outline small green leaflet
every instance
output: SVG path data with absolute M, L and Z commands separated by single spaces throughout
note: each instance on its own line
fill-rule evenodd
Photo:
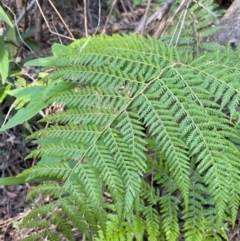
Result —
M 52 61 L 56 60 L 56 58 L 67 54 L 70 54 L 75 50 L 71 47 L 70 47 L 60 44 L 55 43 L 52 47 L 52 52 L 54 56 L 53 56 L 31 60 L 25 63 L 24 66 L 38 66 L 45 67 L 49 65 Z

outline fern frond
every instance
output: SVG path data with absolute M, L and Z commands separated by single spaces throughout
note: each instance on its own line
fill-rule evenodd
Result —
M 133 36 L 92 37 L 84 46 L 85 39 L 77 41 L 69 47 L 71 51 L 55 59 L 50 65 L 56 68 L 47 77 L 50 83 L 61 79 L 74 85 L 62 86 L 63 90 L 53 94 L 53 87 L 47 100 L 49 104 L 63 104 L 65 110 L 46 117 L 42 120 L 51 122 L 50 126 L 31 135 L 31 138 L 37 138 L 41 148 L 32 152 L 28 157 L 39 157 L 45 162 L 25 171 L 21 175 L 29 178 L 42 177 L 51 177 L 62 182 L 60 191 L 60 185 L 41 185 L 30 193 L 30 197 L 42 192 L 56 198 L 56 209 L 63 212 L 50 211 L 54 213 L 52 221 L 56 224 L 58 215 L 62 226 L 69 230 L 73 226 L 77 227 L 90 237 L 91 229 L 100 240 L 113 240 L 113 230 L 117 230 L 116 239 L 141 239 L 145 233 L 151 241 L 165 238 L 170 241 L 179 239 L 182 230 L 187 241 L 213 237 L 225 237 L 224 222 L 228 217 L 234 223 L 239 205 L 240 166 L 239 162 L 240 154 L 238 150 L 229 140 L 239 137 L 231 118 L 239 103 L 240 90 L 239 83 L 239 62 L 235 53 L 226 58 L 229 50 L 205 55 L 192 61 L 192 56 L 186 55 L 180 57 L 176 48 L 167 46 L 158 40 L 134 35 Z M 39 219 L 35 211 L 27 220 Z M 76 211 L 79 222 L 75 219 L 72 209 Z M 45 217 L 47 208 L 43 208 L 41 215 Z M 57 158 L 57 162 L 53 165 L 50 158 Z M 69 232 L 65 235 L 72 239 L 73 235 Z M 184 224 L 179 226 L 179 220 L 184 220 Z M 193 232 L 190 222 L 197 231 Z M 203 196 L 208 200 L 204 204 Z
M 21 227 L 26 228 L 42 228 L 42 229 L 46 228 L 48 224 L 47 224 L 46 220 L 42 219 L 39 220 L 41 214 L 42 218 L 43 217 L 47 215 L 52 212 L 55 208 L 54 203 L 50 203 L 36 208 L 29 213 L 24 219 L 21 224 Z
M 172 195 L 166 195 L 160 199 L 161 209 L 162 217 L 163 229 L 165 233 L 166 237 L 166 240 L 170 241 L 173 240 L 178 240 L 180 234 L 178 216 L 178 205 L 179 199 L 176 197 Z
M 71 200 L 67 199 L 61 199 L 59 202 L 60 207 L 64 213 L 76 227 L 79 230 L 85 235 L 88 240 L 91 240 L 91 236 L 89 227 L 86 222 L 84 218 L 84 215 L 77 209 L 76 204 L 71 202 Z
M 138 215 L 134 215 L 132 219 L 133 219 L 133 226 L 136 240 L 139 241 L 141 241 L 143 239 L 145 227 L 144 226 L 144 222 Z
M 180 52 L 185 54 L 186 52 L 194 57 L 201 55 L 203 51 L 208 50 L 214 53 L 216 49 L 216 44 L 214 47 L 212 43 L 206 41 L 209 37 L 219 31 L 222 28 L 218 26 L 220 21 L 224 14 L 224 11 L 217 9 L 217 5 L 213 2 L 201 0 L 196 1 L 190 1 L 183 6 L 185 7 L 180 10 L 178 8 L 178 14 L 174 17 L 172 26 L 168 26 L 168 30 L 166 35 L 161 38 L 166 42 L 177 47 Z M 177 9 L 179 5 L 175 5 L 175 9 Z M 172 9 L 172 15 L 174 12 L 174 6 Z
M 235 221 L 237 218 L 240 201 L 240 194 L 239 187 L 237 184 L 236 180 L 239 180 L 240 177 L 239 168 L 233 165 L 232 167 L 231 165 L 229 170 L 228 170 L 231 174 L 229 178 L 229 186 L 231 186 L 231 189 L 228 195 L 229 195 L 229 201 L 228 199 L 229 205 L 229 211 L 231 219 L 232 225 L 233 227 L 235 223 Z M 236 158 L 235 157 L 231 157 L 231 158 L 236 160 Z M 237 157 L 238 161 L 239 163 L 239 159 Z M 238 167 L 238 164 L 237 165 Z
M 107 216 L 109 216 L 109 220 L 106 223 L 106 235 L 101 229 L 98 234 L 98 237 L 95 238 L 96 241 L 109 241 L 126 240 L 125 231 L 123 225 L 120 224 L 120 221 L 116 215 L 111 215 L 111 214 Z
M 152 136 L 156 135 L 156 141 L 162 153 L 167 157 L 169 168 L 173 176 L 178 184 L 181 191 L 184 197 L 186 206 L 188 201 L 189 175 L 189 160 L 187 154 L 187 148 L 184 143 L 181 139 L 179 135 L 179 127 L 176 122 L 172 121 L 172 117 L 169 113 L 164 107 L 164 105 L 160 106 L 158 105 L 157 101 L 151 99 L 150 96 L 143 95 L 139 101 L 139 105 L 141 102 L 141 105 L 138 110 L 138 114 L 144 119 L 144 123 L 149 126 L 149 130 Z
M 72 108 L 63 112 L 54 113 L 54 114 L 44 117 L 41 121 L 46 122 L 55 122 L 61 124 L 73 123 L 74 124 L 82 124 L 84 125 L 94 123 L 98 125 L 104 126 L 110 124 L 113 120 L 115 116 L 113 112 L 112 112 L 108 109 L 90 109 L 92 108 L 86 109 L 83 108 L 79 109 L 75 108 L 77 109 Z
M 37 157 L 43 157 L 50 156 L 63 158 L 63 160 L 76 160 L 76 161 L 82 158 L 83 158 L 85 151 L 85 146 L 77 143 L 64 143 L 62 142 L 58 143 L 54 143 L 53 139 L 49 138 L 51 139 L 48 139 L 48 142 L 51 142 L 51 145 L 50 143 L 43 146 L 40 150 L 36 150 L 31 153 L 28 157 L 28 158 L 32 157 L 36 158 Z
M 57 229 L 59 229 L 64 236 L 69 240 L 71 241 L 75 241 L 74 234 L 73 234 L 71 226 L 62 215 L 56 212 L 51 215 L 50 220 L 51 223 L 56 225 Z
M 141 181 L 139 174 L 141 174 L 141 170 L 137 164 L 136 166 L 136 161 L 131 154 L 131 150 L 128 144 L 124 142 L 119 134 L 116 130 L 110 128 L 103 134 L 103 140 L 106 146 L 108 146 L 113 157 L 118 167 L 121 177 L 123 181 L 125 191 L 124 198 L 124 210 L 123 214 L 128 213 L 130 209 L 133 204 L 134 199 L 137 198 L 138 192 L 139 194 Z M 142 164 L 140 167 L 142 168 Z
M 147 201 L 149 205 L 155 205 L 159 202 L 161 198 L 160 195 L 160 191 L 152 186 L 151 186 L 146 182 L 142 182 L 141 191 L 141 198 Z
M 156 209 L 153 209 L 150 205 L 148 208 L 147 206 L 143 212 L 144 217 L 145 215 L 146 223 L 146 228 L 148 235 L 149 240 L 156 241 L 160 240 L 159 239 L 160 233 L 160 220 L 159 215 Z
M 62 189 L 64 188 L 62 187 L 57 184 L 51 184 L 47 183 L 49 184 L 43 184 L 33 188 L 28 194 L 27 196 L 27 200 L 31 199 L 32 198 L 37 195 L 37 194 L 41 192 L 45 194 L 47 194 L 55 198 L 59 198 L 63 193 L 66 193 L 66 191 Z
M 124 182 L 123 182 L 121 173 L 119 173 L 119 168 L 117 164 L 112 158 L 111 154 L 104 144 L 102 143 L 95 143 L 98 144 L 89 151 L 89 156 L 90 160 L 92 160 L 93 165 L 96 166 L 101 174 L 100 175 L 104 182 L 106 183 L 107 187 L 111 194 L 113 199 L 116 203 L 117 209 L 117 213 L 122 214 L 124 203 L 124 197 L 123 199 L 124 191 Z
M 68 189 L 69 195 L 69 199 L 61 199 L 59 203 L 61 207 L 67 205 L 68 205 L 69 200 L 73 203 L 71 204 L 79 210 L 76 213 L 77 216 L 79 211 L 86 223 L 87 224 L 91 225 L 91 229 L 96 233 L 98 232 L 99 228 L 99 222 L 97 218 L 96 209 L 89 204 L 88 197 L 86 193 L 86 191 L 81 183 L 73 181 L 66 185 L 66 189 Z M 66 216 L 67 214 L 71 220 L 71 216 L 66 211 Z M 81 224 L 81 218 L 79 222 L 76 226 Z M 63 203 L 63 205 L 62 202 L 66 202 L 67 204 Z M 64 209 L 66 207 L 63 207 L 63 211 Z M 97 212 L 99 213 L 98 209 Z
M 64 140 L 69 142 L 82 144 L 89 145 L 96 140 L 100 132 L 100 130 L 99 126 L 93 125 L 81 125 L 81 126 L 74 124 L 68 124 L 70 125 L 61 126 L 55 125 L 45 129 L 37 131 L 30 136 L 30 138 L 35 138 L 39 137 L 44 138 L 48 138 L 56 139 L 64 141 Z M 75 134 L 78 133 L 78 135 Z
M 78 163 L 74 168 L 74 172 L 76 175 L 78 179 L 83 185 L 86 194 L 88 199 L 88 202 L 92 209 L 95 209 L 96 216 L 99 221 L 102 228 L 105 226 L 105 220 L 106 212 L 104 208 L 104 200 L 102 194 L 102 181 L 97 171 L 91 163 Z
M 68 107 L 72 108 L 76 107 L 81 108 L 81 107 L 86 108 L 94 107 L 95 108 L 102 108 L 102 109 L 106 108 L 111 110 L 111 109 L 115 112 L 120 110 L 125 107 L 128 103 L 130 98 L 125 94 L 123 92 L 119 93 L 120 92 L 110 89 L 106 88 L 102 89 L 93 87 L 86 87 L 86 88 L 76 91 L 75 90 L 63 92 L 51 98 L 49 101 L 56 103 L 67 105 Z
M 190 194 L 189 204 L 188 209 L 184 217 L 186 220 L 184 225 L 185 237 L 187 241 L 199 241 L 203 240 L 204 232 L 207 228 L 205 221 L 203 206 L 205 204 L 204 195 L 206 195 L 207 191 L 205 187 L 200 183 L 196 181 L 191 183 Z
M 132 155 L 138 160 L 136 163 L 139 167 L 139 169 L 143 171 L 145 170 L 146 166 L 143 160 L 146 158 L 145 152 L 147 151 L 146 147 L 146 142 L 144 139 L 145 135 L 144 132 L 144 128 L 139 120 L 139 116 L 133 112 L 127 111 L 123 111 L 116 120 L 117 123 L 116 128 L 120 128 L 123 139 L 128 145 L 129 143 L 129 147 L 132 151 Z
M 26 177 L 30 179 L 33 177 L 54 177 L 58 179 L 65 180 L 68 178 L 71 172 L 71 168 L 70 168 L 68 163 L 60 163 L 56 164 L 50 164 L 52 165 L 40 164 L 38 165 L 33 167 L 30 171 L 30 169 L 27 169 L 18 176 L 22 177 Z

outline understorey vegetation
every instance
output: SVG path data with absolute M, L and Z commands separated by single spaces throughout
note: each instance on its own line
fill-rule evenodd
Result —
M 30 61 L 24 65 L 45 67 L 44 71 L 39 78 L 39 84 L 7 92 L 19 100 L 29 103 L 20 109 L 0 130 L 4 131 L 29 119 L 50 105 L 55 110 L 38 121 L 46 126 L 27 137 L 39 146 L 26 157 L 39 159 L 37 165 L 25 170 L 14 179 L 18 182 L 38 183 L 29 193 L 27 199 L 35 198 L 39 195 L 46 196 L 50 201 L 36 207 L 24 218 L 21 227 L 33 230 L 32 234 L 23 240 L 61 240 L 63 236 L 68 240 L 94 240 L 98 241 L 127 240 L 173 241 L 178 240 L 194 241 L 213 240 L 228 240 L 227 231 L 236 224 L 240 200 L 239 103 L 240 97 L 239 72 L 240 68 L 239 49 L 233 50 L 228 46 L 224 47 L 211 43 L 198 41 L 185 29 L 180 38 L 166 35 L 161 40 L 137 34 L 103 36 L 93 36 L 77 40 L 67 46 L 54 43 L 51 56 Z M 201 40 L 216 31 L 206 27 L 208 20 L 202 11 L 199 5 L 193 5 L 191 10 L 197 12 L 202 20 L 199 28 L 194 25 L 194 31 L 202 33 Z M 7 183 L 14 180 L 6 178 Z

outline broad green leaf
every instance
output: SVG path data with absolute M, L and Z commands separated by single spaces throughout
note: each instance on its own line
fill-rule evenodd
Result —
M 1 6 L 0 7 L 0 19 L 1 19 L 11 27 L 13 28 L 14 27 L 11 21 Z
M 39 102 L 38 98 L 36 96 L 36 99 L 31 101 L 26 107 L 20 109 L 1 129 L 0 127 L 0 131 L 4 131 L 8 129 L 23 123 L 23 122 L 27 121 L 37 114 L 38 112 L 47 107 L 47 104 L 45 103 Z
M 42 98 L 47 99 L 57 94 L 58 93 L 68 90 L 73 89 L 76 85 L 76 83 L 66 82 L 60 79 L 56 80 L 58 81 L 51 81 L 45 90 L 42 95 Z
M 19 99 L 23 99 L 27 101 L 33 96 L 33 97 L 35 96 L 36 97 L 43 93 L 43 92 L 46 88 L 46 86 L 28 86 L 30 87 L 23 88 L 13 89 L 15 90 L 8 91 L 8 94 L 15 97 Z
M 11 85 L 6 85 L 8 86 L 4 86 L 0 87 L 0 103 L 2 103 L 2 102 L 5 98 L 7 95 L 7 91 L 9 91 L 11 87 Z
M 25 106 L 28 101 L 27 101 L 24 99 L 19 99 L 15 100 L 14 104 L 13 104 L 15 109 L 17 110 Z
M 33 28 L 30 28 L 23 33 L 21 33 L 21 38 L 25 40 L 27 38 L 31 37 L 35 31 L 37 29 Z M 22 40 L 20 38 L 19 37 L 18 41 Z
M 6 125 L 1 128 L 0 127 L 0 131 L 3 131 L 23 123 L 23 122 L 27 121 L 37 114 L 40 111 L 47 106 L 47 104 L 42 98 L 42 94 L 44 91 L 46 87 L 44 86 L 33 86 L 21 89 L 16 89 L 8 92 L 9 94 L 14 96 L 22 100 L 26 101 L 30 100 L 29 104 L 25 107 L 20 109 L 6 124 Z
M 39 182 L 48 181 L 57 180 L 57 179 L 53 177 L 54 178 L 50 177 L 40 177 L 32 178 L 22 177 L 15 176 L 11 177 L 8 177 L 0 178 L 0 186 L 17 185 L 18 185 L 26 183 L 30 183 Z
M 2 83 L 4 84 L 7 78 L 8 74 L 9 66 L 8 53 L 7 46 L 4 41 L 2 36 L 0 36 L 0 72 L 2 79 Z
M 40 58 L 32 60 L 29 61 L 24 64 L 24 66 L 40 66 L 44 67 L 48 65 L 51 62 L 57 58 L 52 56 L 50 57 Z
M 24 66 L 40 66 L 44 67 L 46 66 L 58 57 L 61 56 L 72 53 L 74 50 L 73 48 L 69 46 L 65 46 L 61 44 L 53 44 L 52 48 L 52 52 L 54 56 L 53 56 L 31 60 L 25 63 Z
M 73 50 L 73 49 L 67 46 L 65 46 L 61 44 L 55 43 L 54 45 L 53 43 L 52 50 L 53 55 L 57 57 L 62 56 L 67 54 L 71 54 Z
M 7 93 L 17 98 L 18 103 L 21 103 L 22 100 L 24 105 L 26 103 L 29 101 L 29 104 L 25 107 L 20 109 L 6 124 L 6 125 L 1 128 L 0 127 L 0 131 L 3 131 L 13 127 L 22 123 L 29 120 L 43 109 L 47 107 L 47 102 L 46 100 L 57 93 L 70 89 L 72 89 L 75 85 L 75 83 L 65 82 L 58 80 L 59 81 L 52 82 L 47 86 L 32 86 L 20 89 L 16 89 L 10 91 Z
M 17 185 L 25 183 L 26 179 L 26 177 L 3 177 L 5 178 L 0 178 L 0 186 L 13 185 Z
M 6 36 L 6 40 L 10 56 L 13 57 L 17 54 L 17 44 L 16 33 L 15 28 L 8 28 L 7 34 Z

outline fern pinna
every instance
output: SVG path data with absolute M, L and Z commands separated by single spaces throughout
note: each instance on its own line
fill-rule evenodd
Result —
M 240 183 L 240 153 L 231 140 L 238 137 L 232 121 L 233 116 L 239 103 L 239 62 L 238 53 L 228 50 L 204 55 L 194 60 L 189 56 L 179 55 L 175 48 L 167 46 L 158 40 L 133 35 L 123 36 L 114 35 L 110 37 L 93 37 L 79 40 L 67 47 L 59 45 L 53 46 L 53 57 L 46 59 L 47 66 L 51 71 L 46 78 L 48 85 L 42 100 L 49 104 L 59 104 L 64 106 L 64 110 L 44 117 L 41 121 L 49 123 L 48 127 L 33 134 L 29 138 L 37 138 L 41 148 L 33 151 L 27 158 L 36 157 L 40 158 L 39 164 L 23 172 L 20 176 L 35 177 L 49 177 L 56 181 L 40 184 L 29 193 L 28 199 L 40 193 L 52 196 L 52 202 L 34 209 L 24 220 L 22 226 L 44 231 L 43 239 L 60 240 L 59 231 L 54 233 L 53 223 L 68 240 L 78 240 L 76 229 L 88 240 L 179 240 L 183 238 L 188 241 L 227 239 L 226 230 L 231 222 L 234 226 L 239 205 Z M 39 232 L 30 237 L 39 239 Z M 62 91 L 56 91 L 60 85 Z

